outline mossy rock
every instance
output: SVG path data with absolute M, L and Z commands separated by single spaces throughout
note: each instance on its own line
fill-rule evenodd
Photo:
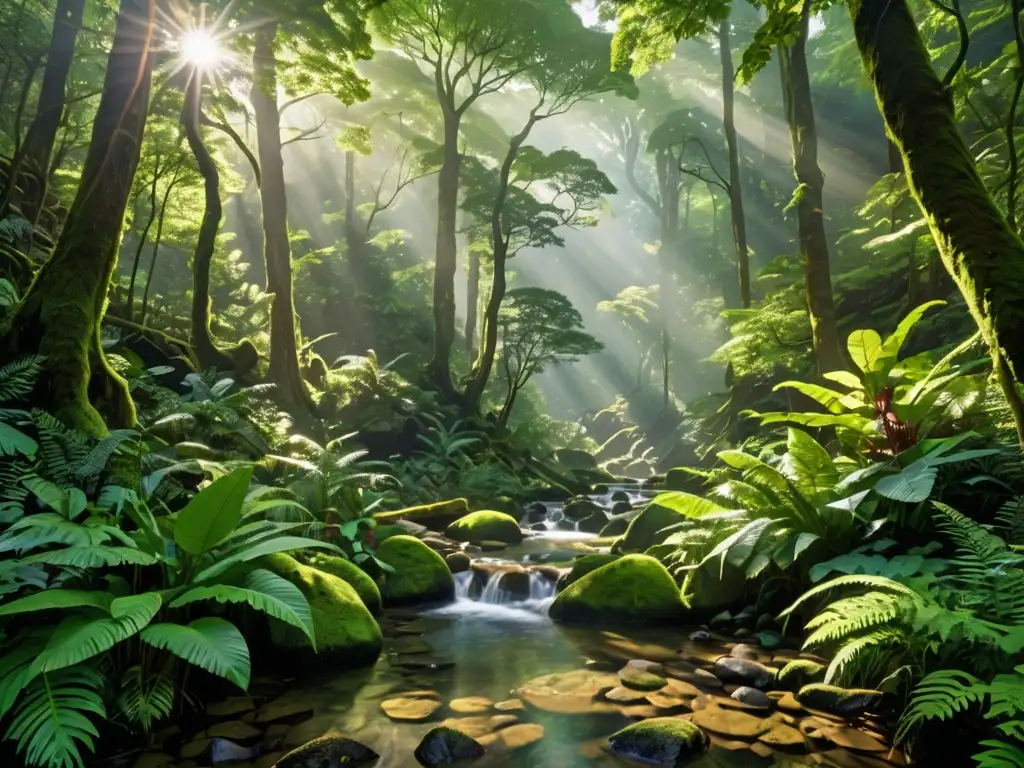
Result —
M 628 668 L 620 672 L 620 679 L 623 686 L 632 690 L 647 692 L 653 692 L 661 690 L 667 683 L 666 679 L 652 672 L 640 669 Z
M 478 544 L 484 541 L 494 541 L 508 544 L 521 542 L 523 535 L 518 523 L 513 517 L 504 513 L 490 510 L 483 510 L 469 514 L 449 526 L 444 534 L 453 540 Z
M 629 521 L 623 518 L 614 518 L 599 533 L 599 537 L 619 537 L 625 533 L 629 525 Z
M 778 687 L 784 690 L 796 692 L 806 685 L 813 683 L 819 683 L 824 681 L 826 669 L 824 665 L 809 659 L 796 659 L 785 665 L 779 673 L 777 680 Z
M 700 496 L 705 490 L 705 478 L 699 473 L 685 467 L 671 469 L 666 473 L 663 488 L 669 491 L 678 491 L 692 493 Z
M 884 695 L 881 691 L 867 689 L 845 689 L 841 687 L 819 683 L 812 683 L 802 687 L 796 695 L 796 700 L 805 707 L 844 717 L 852 717 L 862 714 L 879 703 Z
M 405 527 L 398 524 L 379 524 L 373 530 L 375 544 L 378 546 L 384 541 L 394 536 L 403 535 L 407 535 L 410 531 Z
M 645 550 L 644 554 L 653 557 L 658 560 L 664 562 L 668 556 L 677 551 L 677 547 L 669 544 L 657 544 Z
M 449 600 L 454 597 L 454 580 L 451 572 L 443 557 L 415 537 L 399 534 L 390 538 L 378 546 L 376 554 L 377 558 L 394 568 L 394 573 L 387 573 L 383 593 L 387 604 L 396 605 Z
M 560 577 L 557 583 L 557 591 L 561 591 L 584 576 L 599 568 L 617 560 L 621 556 L 610 554 L 594 554 L 577 557 L 571 564 L 572 570 Z
M 700 727 L 685 719 L 673 717 L 648 718 L 618 731 L 609 738 L 609 747 L 611 752 L 622 757 L 651 765 L 672 767 L 682 766 L 708 749 L 708 738 Z
M 702 613 L 715 614 L 724 609 L 733 608 L 744 599 L 747 589 L 747 581 L 743 571 L 728 563 L 724 564 L 724 571 L 721 563 L 705 564 L 693 570 L 687 571 L 682 586 L 683 599 L 691 610 Z
M 578 521 L 577 526 L 577 531 L 598 535 L 605 528 L 609 521 L 607 514 L 602 510 L 596 510 L 589 516 Z
M 581 520 L 599 512 L 603 514 L 604 510 L 601 506 L 586 498 L 578 498 L 570 501 L 564 505 L 563 510 L 564 517 L 574 520 Z
M 382 611 L 382 600 L 380 592 L 376 584 L 370 576 L 354 563 L 341 557 L 318 553 L 309 560 L 308 564 L 316 569 L 340 578 L 347 582 L 357 593 L 364 604 L 371 613 L 376 615 Z
M 375 513 L 374 518 L 381 523 L 393 523 L 399 520 L 407 520 L 437 531 L 443 530 L 446 526 L 470 513 L 468 501 L 463 498 L 449 500 L 392 511 Z
M 509 515 L 517 519 L 523 515 L 523 506 L 514 499 L 508 496 L 499 496 L 491 501 L 489 508 Z
M 264 566 L 297 586 L 309 602 L 314 628 L 317 657 L 338 658 L 350 666 L 372 664 L 379 655 L 383 641 L 380 628 L 355 589 L 343 579 L 310 566 L 304 566 L 287 554 L 273 554 L 261 560 Z M 272 639 L 275 644 L 291 650 L 300 649 L 307 650 L 311 656 L 313 651 L 306 636 L 294 627 L 275 621 L 272 626 Z
M 670 509 L 655 504 L 651 504 L 631 521 L 626 531 L 622 545 L 624 551 L 631 552 L 642 552 L 657 544 L 661 544 L 671 534 L 662 532 L 664 529 L 689 519 L 685 515 Z
M 564 589 L 556 598 L 550 607 L 550 615 L 555 621 L 584 623 L 646 623 L 679 619 L 685 611 L 678 586 L 663 565 L 655 559 L 644 555 L 627 555 L 590 572 Z

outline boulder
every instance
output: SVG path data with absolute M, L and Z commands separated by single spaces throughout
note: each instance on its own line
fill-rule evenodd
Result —
M 445 556 L 445 561 L 449 568 L 452 574 L 460 573 L 470 569 L 472 562 L 471 558 L 463 552 L 454 552 Z
M 731 698 L 737 701 L 750 706 L 762 709 L 768 709 L 772 707 L 772 701 L 766 693 L 756 688 L 745 686 L 741 686 L 731 693 Z
M 743 571 L 729 563 L 723 564 L 717 562 L 702 565 L 692 570 L 688 571 L 682 586 L 683 599 L 692 610 L 705 614 L 717 612 L 722 609 L 734 606 L 743 599 L 747 589 L 747 582 Z
M 338 768 L 368 764 L 378 759 L 379 755 L 371 749 L 356 741 L 340 736 L 325 736 L 313 740 L 294 750 L 278 760 L 273 768 Z
M 316 649 L 315 653 L 306 636 L 296 628 L 277 621 L 273 622 L 271 636 L 276 645 L 292 650 L 301 650 L 298 657 L 302 661 L 323 661 L 325 657 L 342 661 L 349 666 L 372 664 L 379 655 L 383 642 L 381 629 L 355 589 L 342 579 L 312 567 L 302 565 L 288 555 L 279 553 L 264 558 L 262 562 L 270 570 L 285 578 L 298 587 L 308 601 L 313 621 Z M 280 654 L 286 660 L 289 654 Z
M 665 528 L 687 520 L 686 516 L 673 510 L 652 503 L 631 521 L 624 536 L 622 547 L 624 551 L 644 551 L 656 544 L 662 543 L 669 534 L 662 532 Z
M 819 683 L 824 681 L 826 669 L 824 665 L 808 659 L 796 659 L 786 664 L 779 673 L 777 681 L 777 687 L 783 690 L 795 692 L 807 685 L 813 683 Z
M 686 492 L 700 495 L 705 492 L 704 487 L 706 478 L 701 474 L 686 467 L 678 467 L 669 470 L 666 474 L 663 486 L 665 490 Z
M 591 515 L 578 521 L 577 530 L 587 533 L 600 534 L 603 529 L 607 526 L 609 519 L 603 510 L 597 509 Z
M 701 728 L 682 718 L 670 717 L 654 717 L 629 726 L 612 735 L 609 739 L 610 752 L 625 758 L 651 765 L 670 767 L 681 766 L 707 750 L 708 740 Z
M 629 521 L 624 518 L 620 517 L 611 520 L 599 533 L 600 537 L 604 538 L 611 537 L 617 537 L 623 535 L 626 531 L 629 525 Z
M 465 516 L 470 513 L 468 501 L 464 497 L 435 503 L 386 512 L 378 512 L 373 516 L 377 521 L 383 523 L 394 523 L 400 520 L 405 520 L 417 523 L 433 530 L 440 531 L 453 522 Z
M 485 752 L 484 748 L 474 739 L 455 729 L 441 726 L 434 728 L 427 732 L 414 752 L 414 756 L 421 765 L 427 766 L 448 765 L 463 761 L 475 760 L 483 756 Z
M 383 592 L 387 603 L 394 605 L 451 600 L 454 596 L 454 580 L 447 564 L 442 557 L 414 537 L 402 535 L 390 538 L 379 546 L 376 554 L 377 558 L 391 566 L 395 572 L 387 574 Z
M 611 494 L 611 502 L 624 502 L 628 504 L 630 499 L 629 495 L 626 491 L 622 490 L 617 490 Z
M 584 450 L 574 449 L 559 449 L 554 452 L 554 457 L 557 462 L 564 467 L 570 469 L 582 469 L 595 470 L 597 467 L 596 459 L 592 453 Z
M 797 701 L 802 705 L 813 710 L 817 710 L 843 717 L 850 717 L 862 714 L 866 711 L 880 702 L 883 695 L 880 691 L 865 689 L 846 689 L 836 686 L 817 683 L 812 683 L 802 687 L 796 695 Z
M 774 681 L 775 675 L 771 669 L 755 661 L 731 657 L 724 657 L 717 660 L 714 665 L 714 674 L 725 683 L 730 683 L 762 689 L 768 688 Z
M 546 520 L 548 515 L 548 509 L 545 504 L 538 502 L 532 502 L 526 509 L 526 518 L 531 522 L 541 522 Z
M 344 580 L 354 589 L 369 611 L 376 616 L 382 609 L 382 600 L 380 592 L 374 580 L 356 564 L 344 558 L 323 553 L 318 553 L 309 560 L 308 564 L 320 571 L 330 574 Z
M 586 498 L 578 498 L 570 501 L 564 505 L 563 510 L 565 517 L 574 520 L 581 520 L 591 515 L 596 512 L 605 512 L 601 506 Z
M 556 587 L 556 591 L 561 591 L 584 576 L 601 567 L 617 560 L 621 556 L 605 553 L 585 555 L 573 559 L 571 570 L 559 577 Z
M 523 535 L 518 522 L 511 516 L 501 512 L 486 510 L 471 513 L 448 527 L 445 532 L 448 537 L 457 541 L 479 544 L 485 541 L 492 541 L 507 544 L 519 543 L 522 539 Z
M 613 503 L 611 510 L 611 514 L 616 516 L 623 515 L 633 510 L 632 504 L 627 500 L 618 500 Z
M 557 596 L 550 608 L 550 616 L 556 621 L 594 623 L 646 623 L 680 619 L 685 611 L 677 585 L 663 565 L 653 558 L 642 555 L 628 555 L 592 571 L 567 587 Z

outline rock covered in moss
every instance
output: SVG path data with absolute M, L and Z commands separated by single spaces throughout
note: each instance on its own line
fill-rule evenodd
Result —
M 710 613 L 734 606 L 744 598 L 748 586 L 744 571 L 729 563 L 721 564 L 717 562 L 705 564 L 687 572 L 682 586 L 683 598 L 687 605 L 695 611 Z
M 556 591 L 561 591 L 587 574 L 618 559 L 620 555 L 605 553 L 585 555 L 573 559 L 571 570 L 560 577 L 556 586 Z
M 603 529 L 607 526 L 609 519 L 606 513 L 602 510 L 598 509 L 588 516 L 578 521 L 577 530 L 587 533 L 600 534 Z
M 459 498 L 429 504 L 392 511 L 375 513 L 374 517 L 378 522 L 391 523 L 403 520 L 417 523 L 433 530 L 443 530 L 446 526 L 470 513 L 468 501 L 463 498 Z
M 523 535 L 516 519 L 504 513 L 491 510 L 473 512 L 448 526 L 445 533 L 448 537 L 457 541 L 468 542 L 479 544 L 485 541 L 509 544 L 521 542 Z
M 807 708 L 845 717 L 860 715 L 880 702 L 883 692 L 867 689 L 846 689 L 836 686 L 819 683 L 812 683 L 802 687 L 796 695 L 797 701 Z
M 808 684 L 824 682 L 826 667 L 820 663 L 807 659 L 796 659 L 786 664 L 779 673 L 777 683 L 779 689 L 795 692 Z
M 304 566 L 286 554 L 274 554 L 263 559 L 264 566 L 296 585 L 307 599 L 313 620 L 317 657 L 331 656 L 352 666 L 373 663 L 377 658 L 384 643 L 380 628 L 355 589 L 342 579 L 309 566 Z M 297 629 L 276 621 L 272 626 L 272 638 L 275 644 L 291 649 L 307 649 L 312 656 L 312 649 L 306 636 Z
M 344 558 L 323 553 L 318 553 L 310 559 L 308 564 L 323 572 L 339 577 L 348 583 L 357 593 L 364 604 L 372 614 L 378 615 L 382 609 L 382 601 L 380 592 L 376 584 L 370 576 L 354 563 Z
M 647 719 L 624 728 L 609 738 L 609 747 L 614 754 L 651 765 L 671 767 L 681 766 L 707 750 L 708 740 L 701 728 L 685 719 L 673 717 L 660 717 Z
M 623 686 L 636 691 L 652 692 L 661 690 L 667 683 L 666 679 L 651 671 L 628 666 L 619 672 L 619 676 Z
M 752 660 L 730 657 L 722 657 L 715 662 L 713 671 L 716 676 L 725 683 L 729 683 L 748 686 L 760 689 L 766 689 L 774 682 L 775 674 L 771 668 Z
M 657 544 L 663 543 L 670 533 L 664 533 L 664 529 L 689 519 L 682 514 L 673 510 L 652 503 L 630 522 L 622 542 L 623 551 L 632 552 L 642 552 Z
M 603 538 L 608 537 L 617 537 L 623 535 L 626 531 L 629 525 L 629 520 L 621 517 L 612 519 L 599 533 L 599 536 Z
M 378 547 L 376 556 L 395 570 L 387 574 L 383 592 L 386 602 L 390 604 L 405 604 L 448 600 L 454 597 L 454 580 L 447 564 L 439 554 L 412 536 L 400 535 L 389 538 Z
M 681 618 L 684 608 L 677 585 L 663 565 L 653 558 L 642 555 L 627 555 L 594 570 L 568 586 L 557 596 L 550 609 L 550 616 L 557 621 L 569 622 L 624 623 L 641 623 L 671 620 Z
M 371 749 L 356 741 L 340 736 L 325 736 L 313 740 L 294 750 L 278 760 L 273 768 L 341 768 L 345 766 L 367 765 L 378 759 L 379 755 Z
M 445 556 L 445 561 L 452 573 L 455 574 L 467 571 L 471 568 L 472 562 L 471 558 L 463 552 L 454 552 Z
M 430 729 L 415 750 L 414 755 L 419 763 L 426 766 L 448 765 L 478 759 L 484 755 L 485 749 L 474 739 L 453 728 L 441 726 Z
M 595 512 L 604 512 L 601 506 L 586 498 L 577 498 L 570 501 L 564 505 L 563 510 L 565 517 L 574 520 L 581 520 L 590 516 Z

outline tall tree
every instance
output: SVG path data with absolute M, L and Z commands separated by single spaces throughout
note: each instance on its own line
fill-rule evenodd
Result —
M 735 121 L 735 72 L 731 42 L 730 19 L 725 19 L 718 24 L 718 38 L 722 67 L 723 113 L 723 127 L 726 139 L 729 162 L 729 177 L 728 190 L 730 201 L 732 226 L 736 251 L 741 308 L 749 308 L 752 300 L 751 291 L 749 257 L 743 199 L 743 182 L 741 178 L 739 144 Z
M 3 343 L 9 355 L 35 353 L 45 356 L 45 373 L 37 389 L 37 400 L 70 425 L 93 435 L 105 434 L 108 425 L 123 426 L 134 424 L 134 408 L 124 381 L 107 365 L 99 340 L 108 287 L 116 261 L 124 215 L 139 159 L 148 108 L 154 56 L 151 47 L 156 0 L 122 0 L 107 68 L 103 90 L 78 191 L 52 258 L 43 266 L 4 331 Z

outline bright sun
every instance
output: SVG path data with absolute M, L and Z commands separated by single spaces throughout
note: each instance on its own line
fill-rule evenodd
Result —
M 224 53 L 215 37 L 209 29 L 197 28 L 185 32 L 181 39 L 180 47 L 182 59 L 200 69 L 208 70 L 217 66 L 224 57 Z

